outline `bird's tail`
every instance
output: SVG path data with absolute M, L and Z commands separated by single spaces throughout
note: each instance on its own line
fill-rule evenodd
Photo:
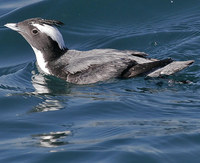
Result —
M 194 63 L 194 60 L 190 60 L 186 61 L 174 61 L 167 65 L 152 72 L 147 75 L 147 77 L 158 77 L 171 75 L 177 72 L 182 70 L 187 67 L 193 63 Z
M 158 69 L 159 68 L 163 67 L 173 62 L 174 61 L 170 58 L 162 60 L 161 60 L 149 62 L 148 63 L 138 64 L 132 67 L 122 74 L 122 77 L 127 78 L 129 78 L 144 74 L 149 73 Z

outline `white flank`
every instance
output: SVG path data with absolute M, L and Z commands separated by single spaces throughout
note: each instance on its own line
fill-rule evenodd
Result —
M 32 47 L 34 51 L 36 56 L 37 62 L 42 71 L 43 71 L 47 74 L 51 74 L 46 66 L 47 64 L 47 63 L 44 58 L 43 53 L 42 55 L 41 51 L 37 50 L 36 48 Z
M 34 26 L 39 29 L 42 33 L 45 33 L 55 41 L 57 42 L 60 48 L 60 49 L 64 49 L 65 48 L 65 44 L 62 36 L 58 29 L 55 27 L 53 27 L 49 25 L 43 24 L 44 25 L 36 24 L 31 24 Z

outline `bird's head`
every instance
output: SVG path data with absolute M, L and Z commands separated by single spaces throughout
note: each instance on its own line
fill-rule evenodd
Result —
M 11 23 L 5 24 L 5 26 L 21 34 L 27 41 L 31 46 L 35 52 L 38 63 L 43 59 L 43 62 L 47 62 L 52 61 L 58 58 L 67 51 L 63 38 L 57 27 L 63 25 L 63 23 L 59 21 L 53 20 L 48 20 L 40 18 L 31 18 L 33 19 L 28 19 L 21 22 L 15 23 Z M 40 63 L 39 66 L 41 67 Z

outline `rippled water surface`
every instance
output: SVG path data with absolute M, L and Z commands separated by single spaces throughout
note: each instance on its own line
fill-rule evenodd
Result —
M 61 0 L 57 1 L 51 0 L 0 0 L 0 7 L 0 129 L 0 162 L 42 162 L 64 162 L 101 162 L 105 163 L 160 162 L 199 162 L 200 144 L 200 69 L 199 65 L 200 45 L 200 0 L 149 0 L 92 0 Z M 74 85 L 53 77 L 40 74 L 37 69 L 35 62 L 35 56 L 32 50 L 25 40 L 18 34 L 2 26 L 7 23 L 17 22 L 31 17 L 40 17 L 50 19 L 57 19 L 63 21 L 66 25 L 59 28 L 69 49 L 85 50 L 100 48 L 133 49 L 146 52 L 152 57 L 161 59 L 170 57 L 176 60 L 195 60 L 194 64 L 187 69 L 167 78 L 157 79 L 145 79 L 141 77 L 125 80 L 116 79 L 89 85 Z

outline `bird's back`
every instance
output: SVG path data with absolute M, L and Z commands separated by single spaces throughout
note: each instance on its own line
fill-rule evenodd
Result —
M 54 63 L 57 65 L 61 65 L 62 69 L 61 71 L 65 72 L 66 76 L 66 80 L 69 82 L 80 84 L 85 84 L 94 83 L 99 81 L 103 81 L 108 79 L 117 77 L 121 77 L 121 76 L 125 70 L 133 66 L 133 65 L 151 62 L 153 61 L 151 59 L 143 58 L 147 55 L 146 54 L 142 52 L 133 51 L 129 50 L 130 51 L 125 51 L 110 49 L 93 49 L 95 50 L 85 51 L 69 50 L 60 58 Z

